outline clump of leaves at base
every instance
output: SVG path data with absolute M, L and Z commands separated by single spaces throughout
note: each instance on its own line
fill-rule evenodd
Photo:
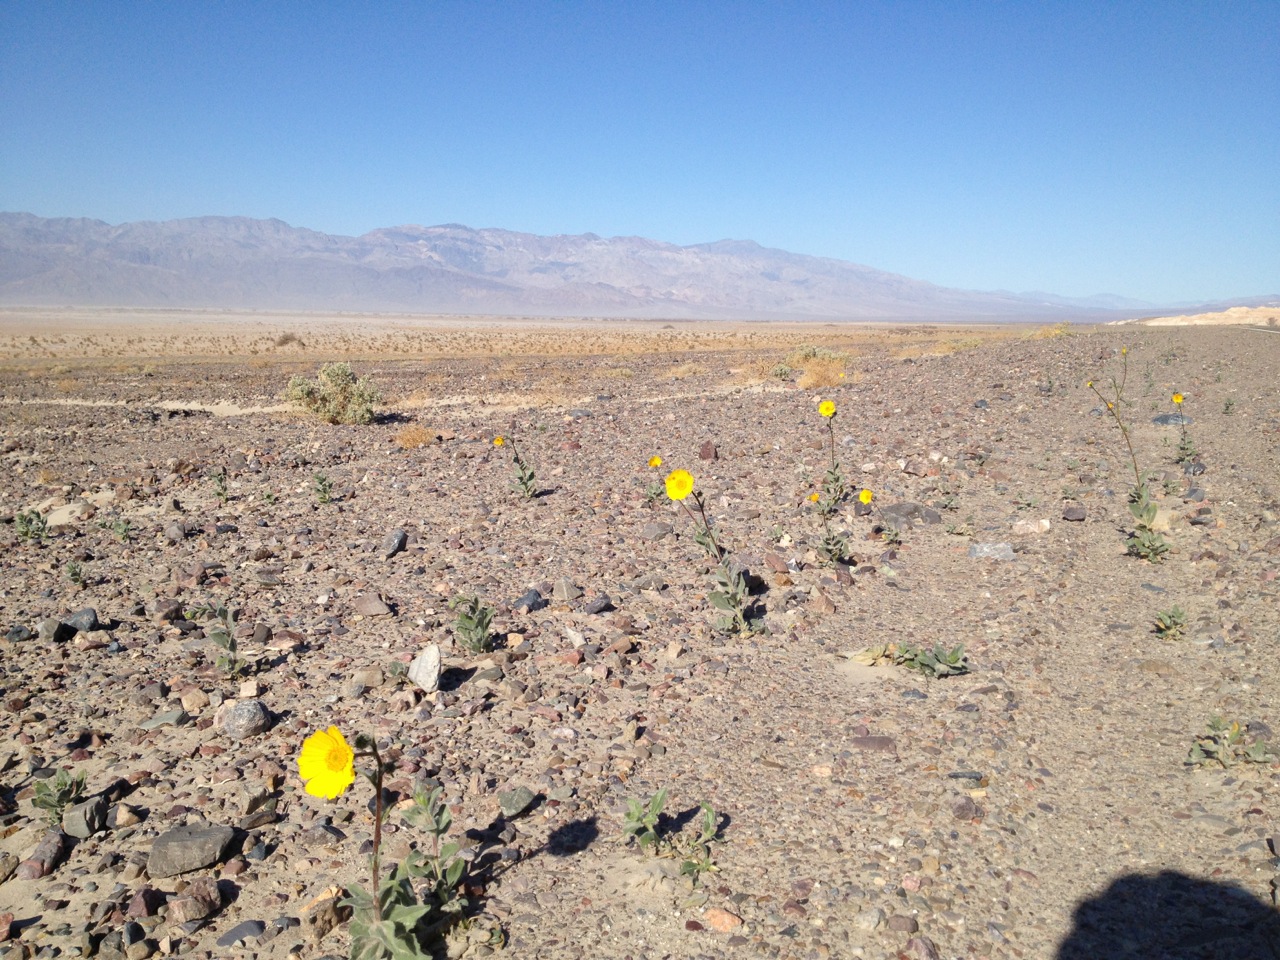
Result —
M 1187 622 L 1185 612 L 1179 607 L 1175 605 L 1168 610 L 1158 612 L 1153 619 L 1153 630 L 1160 637 L 1173 640 L 1179 639 L 1182 635 Z
M 746 613 L 749 603 L 749 590 L 744 571 L 737 567 L 730 565 L 727 557 L 714 568 L 713 575 L 717 588 L 707 595 L 712 606 L 724 614 L 716 619 L 716 628 L 724 632 L 741 633 L 749 632 L 752 628 L 747 618 Z
M 699 804 L 700 815 L 696 823 L 695 832 L 681 831 L 669 835 L 661 829 L 662 812 L 667 798 L 667 790 L 663 787 L 646 802 L 628 798 L 628 808 L 623 825 L 624 839 L 635 839 L 641 851 L 651 847 L 658 856 L 682 859 L 680 872 L 696 883 L 703 872 L 717 872 L 711 856 L 711 844 L 719 838 L 719 819 L 713 807 L 705 801 Z
M 37 540 L 42 542 L 48 539 L 49 535 L 48 523 L 45 517 L 37 511 L 33 510 L 28 512 L 18 511 L 14 516 L 16 531 L 19 539 L 26 541 Z
M 236 616 L 236 611 L 224 605 L 211 602 L 204 605 L 193 608 L 186 612 L 187 619 L 197 622 L 206 621 L 205 637 L 224 652 L 217 657 L 216 664 L 217 668 L 231 678 L 235 678 L 250 670 L 248 662 L 240 658 L 237 641 L 234 635 Z
M 1186 763 L 1190 766 L 1217 764 L 1224 769 L 1239 762 L 1252 763 L 1271 763 L 1280 759 L 1272 753 L 1266 743 L 1255 739 L 1252 743 L 1247 741 L 1244 727 L 1237 721 L 1228 722 L 1220 716 L 1213 716 L 1208 724 L 1206 733 L 1197 738 L 1190 751 Z
M 931 648 L 905 644 L 889 643 L 868 647 L 852 656 L 855 661 L 869 665 L 893 664 L 921 673 L 933 679 L 968 673 L 969 668 L 962 643 L 949 650 L 941 644 L 936 644 Z
M 454 628 L 455 636 L 460 646 L 472 653 L 486 653 L 493 649 L 491 628 L 495 610 L 486 605 L 475 595 L 459 595 L 449 602 L 449 608 L 457 612 Z
M 1129 499 L 1129 510 L 1135 521 L 1135 528 L 1126 543 L 1127 554 L 1139 557 L 1153 563 L 1158 563 L 1169 550 L 1169 545 L 1154 527 L 1158 512 L 1158 506 L 1151 500 L 1149 487 L 1144 481 L 1131 491 Z
M 212 481 L 216 498 L 225 506 L 230 496 L 228 486 L 227 474 L 224 469 L 211 474 Z
M 86 573 L 82 564 L 77 561 L 73 560 L 67 562 L 64 568 L 64 572 L 70 582 L 77 587 L 84 587 L 86 583 Z
M 63 812 L 67 807 L 78 803 L 83 799 L 86 776 L 82 770 L 73 776 L 61 768 L 51 780 L 41 780 L 36 782 L 32 802 L 35 807 L 45 812 L 46 818 L 50 824 L 56 827 L 61 824 Z
M 305 409 L 331 424 L 367 424 L 373 420 L 373 407 L 382 398 L 369 378 L 357 378 L 347 362 L 323 364 L 316 380 L 294 376 L 290 381 L 285 395 L 287 400 L 301 404 Z
M 312 475 L 313 489 L 316 495 L 318 503 L 323 505 L 331 503 L 333 499 L 333 486 L 332 481 L 325 473 L 317 472 Z
M 378 883 L 377 904 L 363 887 L 353 885 L 343 903 L 351 907 L 354 914 L 349 927 L 352 942 L 351 953 L 352 960 L 408 960 L 436 955 L 422 948 L 423 941 L 446 930 L 460 919 L 468 901 L 458 891 L 467 864 L 459 855 L 461 846 L 453 842 L 441 842 L 451 827 L 452 815 L 442 798 L 442 789 L 438 787 L 428 793 L 420 790 L 415 793 L 412 807 L 404 813 L 404 820 L 431 836 L 429 851 L 413 850 Z
M 658 825 L 667 796 L 667 788 L 662 788 L 645 803 L 628 798 L 628 810 L 624 818 L 623 833 L 625 838 L 636 840 L 641 850 L 657 843 L 659 839 Z

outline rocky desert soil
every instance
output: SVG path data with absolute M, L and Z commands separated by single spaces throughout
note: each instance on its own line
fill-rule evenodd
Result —
M 304 737 L 329 725 L 375 737 L 393 763 L 384 862 L 427 844 L 401 815 L 416 787 L 442 786 L 466 860 L 467 921 L 432 947 L 440 956 L 547 958 L 1280 958 L 1280 761 L 1280 609 L 1280 335 L 1241 327 L 877 333 L 860 341 L 815 327 L 802 336 L 849 356 L 786 360 L 801 335 L 771 328 L 692 341 L 671 330 L 642 341 L 562 329 L 554 350 L 495 327 L 484 351 L 386 336 L 362 355 L 358 332 L 338 343 L 271 319 L 248 350 L 129 351 L 144 335 L 57 351 L 58 330 L 4 331 L 30 348 L 0 365 L 0 957 L 314 957 L 347 954 L 350 932 L 335 898 L 366 880 L 372 832 L 368 781 L 330 802 L 304 793 L 296 761 Z M 681 507 L 646 490 L 674 467 L 692 472 L 720 538 L 752 576 L 754 633 L 716 631 L 710 566 Z M 374 425 L 332 427 L 280 406 L 286 380 L 342 353 L 388 398 Z M 692 832 L 700 802 L 717 811 L 714 870 L 682 877 L 678 863 L 622 842 L 627 801 L 668 790 L 663 833 Z M 1152 472 L 1167 555 L 1158 564 L 1126 554 L 1133 470 L 1121 433 L 1087 383 L 1119 374 L 1127 347 L 1126 420 L 1139 464 Z M 830 456 L 819 401 L 834 400 L 836 453 L 854 488 L 875 491 L 870 515 L 850 498 L 834 521 L 849 538 L 847 564 L 825 562 L 813 503 Z M 850 658 L 882 643 L 963 646 L 969 673 L 939 678 Z M 495 608 L 493 652 L 474 654 L 459 644 L 450 600 L 471 593 Z M 53 827 L 32 800 L 61 771 L 85 774 L 85 796 Z M 1240 725 L 1232 764 L 1188 764 L 1188 753 L 1215 716 Z M 243 676 L 230 674 L 201 606 L 232 608 Z M 515 440 L 537 474 L 539 496 L 523 499 L 498 434 Z M 1177 392 L 1198 457 L 1178 464 Z M 1159 635 L 1153 621 L 1176 607 L 1186 613 L 1181 636 Z M 435 645 L 440 672 L 408 666 Z M 47 520 L 48 537 L 32 536 L 32 510 Z

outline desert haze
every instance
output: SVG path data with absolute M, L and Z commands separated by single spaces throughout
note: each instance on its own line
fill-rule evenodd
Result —
M 1072 298 L 952 289 L 848 262 L 769 249 L 747 240 L 682 246 L 636 237 L 544 236 L 454 225 L 378 229 L 354 238 L 292 227 L 278 220 L 214 217 L 114 225 L 90 219 L 47 219 L 20 213 L 0 213 L 0 305 L 179 307 L 384 312 L 736 319 L 1037 320 L 1109 320 L 1140 315 L 1145 306 L 1111 297 Z

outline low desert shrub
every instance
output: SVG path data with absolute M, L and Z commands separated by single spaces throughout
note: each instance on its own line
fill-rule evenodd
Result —
M 373 383 L 367 378 L 357 379 L 347 362 L 323 364 L 315 381 L 296 376 L 291 379 L 286 392 L 286 399 L 301 404 L 305 409 L 330 423 L 367 424 L 373 420 L 373 407 L 381 398 Z

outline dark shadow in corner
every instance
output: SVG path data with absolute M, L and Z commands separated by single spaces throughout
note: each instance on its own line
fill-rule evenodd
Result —
M 1167 871 L 1154 875 L 1129 874 L 1116 879 L 1104 892 L 1078 905 L 1072 931 L 1056 953 L 1056 960 L 1259 960 L 1280 960 L 1280 911 L 1238 886 Z

